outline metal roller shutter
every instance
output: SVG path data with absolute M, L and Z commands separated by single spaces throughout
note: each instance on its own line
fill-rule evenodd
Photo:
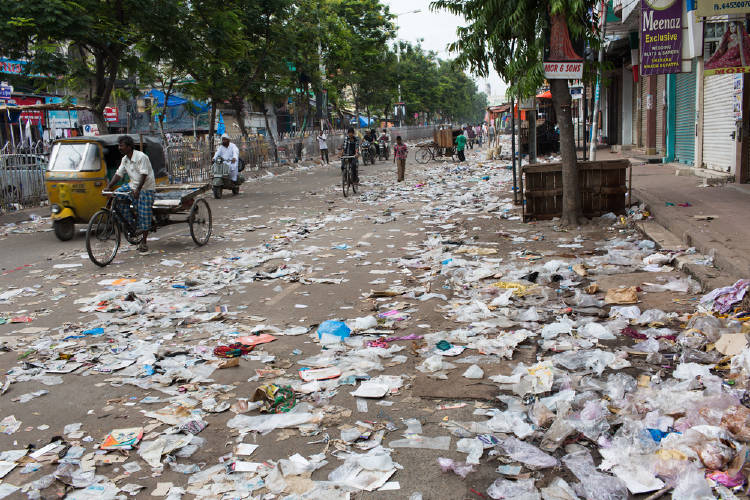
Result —
M 647 114 L 648 112 L 647 107 L 648 85 L 648 76 L 641 76 L 641 118 L 640 129 L 641 131 L 639 145 L 640 148 L 645 148 L 647 141 Z
M 695 110 L 696 72 L 694 63 L 692 73 L 681 73 L 676 75 L 676 99 L 675 103 L 676 117 L 676 122 L 675 133 L 676 137 L 675 156 L 676 161 L 692 165 L 694 163 L 695 141 Z
M 665 115 L 664 106 L 666 82 L 666 75 L 660 74 L 657 77 L 657 91 L 654 97 L 654 104 L 656 108 L 656 151 L 659 153 L 664 153 L 664 141 L 665 137 L 664 133 L 665 119 L 664 121 Z
M 640 81 L 643 80 L 639 78 L 639 82 L 633 82 L 632 99 L 632 111 L 631 116 L 632 120 L 631 135 L 631 144 L 638 146 L 638 128 L 640 125 L 638 121 L 638 109 L 640 101 Z
M 734 167 L 736 151 L 736 143 L 731 136 L 735 131 L 735 120 L 733 110 L 733 83 L 734 75 L 716 75 L 704 77 L 703 128 L 703 161 L 707 168 L 724 172 L 731 171 Z

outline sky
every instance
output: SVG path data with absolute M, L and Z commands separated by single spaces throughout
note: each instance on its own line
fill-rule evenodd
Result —
M 430 0 L 381 0 L 389 7 L 392 14 L 400 14 L 417 10 L 422 12 L 405 14 L 398 17 L 398 38 L 415 43 L 421 38 L 423 48 L 434 51 L 443 59 L 452 58 L 447 49 L 447 45 L 456 40 L 456 28 L 464 24 L 464 18 L 455 16 L 445 11 L 433 12 L 429 9 Z M 486 92 L 486 83 L 490 83 L 492 95 L 504 95 L 505 85 L 494 71 L 487 80 L 472 76 L 477 82 L 480 91 Z

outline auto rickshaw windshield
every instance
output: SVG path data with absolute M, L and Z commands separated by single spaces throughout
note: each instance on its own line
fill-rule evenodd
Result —
M 98 155 L 98 149 L 96 145 L 92 143 L 57 143 L 53 148 L 48 169 L 50 171 L 98 171 L 101 167 Z

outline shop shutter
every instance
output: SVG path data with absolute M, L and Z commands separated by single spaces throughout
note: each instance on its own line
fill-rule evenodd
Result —
M 664 100 L 665 102 L 666 75 L 660 73 L 657 77 L 657 91 L 654 97 L 654 103 L 656 110 L 656 149 L 657 153 L 662 154 L 664 153 L 664 143 L 665 109 Z
M 647 114 L 648 112 L 647 107 L 648 85 L 648 76 L 641 76 L 641 112 L 640 129 L 641 131 L 639 145 L 640 148 L 645 148 L 647 141 Z
M 703 161 L 707 168 L 724 172 L 731 171 L 735 162 L 736 144 L 731 135 L 735 130 L 735 120 L 733 110 L 733 86 L 734 74 L 716 75 L 704 77 L 703 122 Z
M 633 82 L 632 99 L 632 111 L 631 115 L 632 121 L 631 136 L 631 144 L 638 146 L 638 132 L 640 124 L 638 121 L 638 107 L 640 100 L 640 84 L 641 78 L 639 78 L 639 82 Z
M 681 73 L 676 75 L 676 99 L 675 103 L 676 117 L 676 125 L 675 129 L 676 139 L 675 153 L 676 161 L 692 165 L 694 162 L 695 140 L 695 105 L 696 75 L 695 64 L 693 64 L 693 71 L 690 73 Z

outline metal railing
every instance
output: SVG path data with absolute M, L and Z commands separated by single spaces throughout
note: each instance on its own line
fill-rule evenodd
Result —
M 45 189 L 44 178 L 48 163 L 48 158 L 47 154 L 27 153 L 13 153 L 9 154 L 0 154 L 0 207 L 1 211 L 17 210 L 28 207 L 41 205 L 43 201 L 47 200 L 47 194 Z

